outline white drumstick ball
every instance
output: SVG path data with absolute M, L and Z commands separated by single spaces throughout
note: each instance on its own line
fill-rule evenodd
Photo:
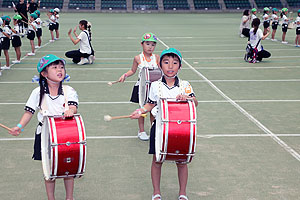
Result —
M 112 117 L 108 115 L 105 115 L 104 117 L 104 121 L 111 121 Z
M 113 82 L 111 82 L 106 83 L 110 86 L 114 85 L 111 83 Z

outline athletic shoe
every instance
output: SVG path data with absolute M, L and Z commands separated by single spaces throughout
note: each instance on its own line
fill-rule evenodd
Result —
M 36 54 L 31 52 L 26 54 L 28 55 L 26 56 L 34 56 Z
M 145 133 L 147 132 L 138 132 L 138 138 L 143 141 L 145 141 L 149 140 L 149 136 Z
M 271 41 L 277 41 L 277 39 L 271 39 Z
M 267 37 L 266 40 L 270 40 L 271 39 Z
M 300 45 L 297 45 L 296 43 L 295 47 L 300 47 Z
M 94 64 L 93 63 L 95 59 L 96 58 L 92 55 L 91 54 L 88 58 L 90 64 Z
M 5 65 L 0 68 L 3 70 L 9 70 L 11 68 L 9 67 L 8 67 Z
M 283 41 L 280 43 L 284 44 L 288 44 L 288 42 L 287 41 Z
M 54 42 L 56 40 L 49 40 L 49 42 Z
M 41 46 L 35 46 L 35 49 L 37 49 L 41 48 Z
M 15 60 L 11 62 L 14 64 L 18 64 L 22 61 L 19 60 Z
M 83 58 L 84 59 L 80 59 L 82 60 L 76 64 L 80 65 L 84 65 L 89 63 L 89 60 L 87 58 Z

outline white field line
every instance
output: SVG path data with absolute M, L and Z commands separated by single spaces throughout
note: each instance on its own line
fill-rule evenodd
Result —
M 259 121 L 255 118 L 243 108 L 233 100 L 229 97 L 222 91 L 213 83 L 207 78 L 202 74 L 191 66 L 187 61 L 183 59 L 183 62 L 186 64 L 196 73 L 204 80 L 206 80 L 209 85 L 226 100 L 242 113 L 245 116 L 268 135 L 276 142 L 282 147 L 296 159 L 299 161 L 300 161 L 300 154 L 293 149 L 277 136 L 270 130 Z M 167 45 L 162 41 L 158 38 L 158 39 L 165 47 L 169 48 L 169 46 Z
M 270 137 L 269 135 L 263 134 L 206 134 L 208 135 L 200 134 L 202 135 L 197 135 L 197 137 L 202 138 L 220 138 L 243 137 Z M 89 140 L 102 139 L 136 139 L 139 137 L 135 136 L 87 136 L 88 141 Z M 35 139 L 33 138 L 0 138 L 0 141 L 32 141 Z M 276 134 L 277 137 L 300 137 L 300 134 Z

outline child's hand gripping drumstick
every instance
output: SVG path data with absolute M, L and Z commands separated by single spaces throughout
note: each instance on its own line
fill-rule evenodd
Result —
M 131 118 L 131 115 L 119 116 L 112 117 L 108 115 L 105 115 L 104 118 L 105 121 L 110 121 L 115 119 L 130 118 Z M 142 117 L 146 117 L 148 115 L 144 114 L 141 114 Z

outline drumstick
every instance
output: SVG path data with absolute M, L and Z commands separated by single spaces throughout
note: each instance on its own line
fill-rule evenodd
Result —
M 12 131 L 12 129 L 0 123 L 0 126 L 3 128 L 9 130 L 7 131 Z
M 113 82 L 109 82 L 107 83 L 109 86 L 113 86 L 111 85 L 121 82 L 119 81 L 115 81 Z
M 116 119 L 130 118 L 131 116 L 132 115 L 118 116 L 112 117 L 109 115 L 105 115 L 104 117 L 104 121 L 110 121 Z M 142 117 L 146 117 L 148 115 L 144 114 L 141 114 Z
M 21 12 L 20 14 L 24 19 L 28 21 L 28 20 Z

